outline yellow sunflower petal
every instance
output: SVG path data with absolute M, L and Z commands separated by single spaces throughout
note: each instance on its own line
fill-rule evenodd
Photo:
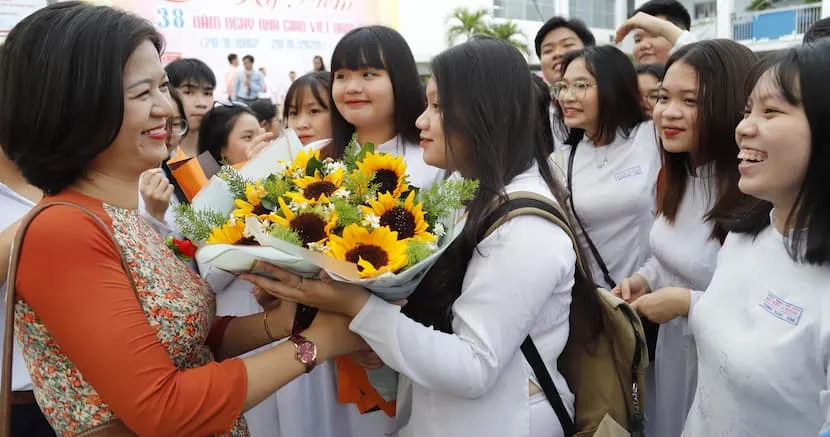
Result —
M 354 262 L 359 268 L 361 278 L 373 277 L 388 272 L 395 273 L 407 265 L 406 248 L 406 242 L 397 240 L 397 233 L 386 227 L 381 227 L 370 231 L 357 225 L 349 225 L 344 229 L 342 237 L 331 235 L 329 241 L 330 255 L 338 259 Z M 383 265 L 375 265 L 371 263 L 385 262 Z
M 211 232 L 206 244 L 235 244 L 243 239 L 243 235 L 245 227 L 245 223 L 240 221 L 231 221 L 219 227 L 214 228 Z

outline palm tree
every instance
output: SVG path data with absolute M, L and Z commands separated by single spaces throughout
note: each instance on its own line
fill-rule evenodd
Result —
M 487 27 L 487 21 L 489 14 L 487 10 L 481 9 L 473 11 L 462 7 L 455 9 L 447 21 L 455 23 L 447 30 L 447 39 L 448 45 L 453 45 L 458 38 L 463 36 L 467 40 L 478 34 L 486 33 Z
M 526 35 L 519 29 L 517 24 L 511 20 L 507 20 L 500 23 L 492 23 L 486 28 L 484 33 L 492 37 L 503 40 L 513 45 L 525 54 L 529 54 L 529 48 L 527 44 L 519 39 L 518 38 L 526 40 Z

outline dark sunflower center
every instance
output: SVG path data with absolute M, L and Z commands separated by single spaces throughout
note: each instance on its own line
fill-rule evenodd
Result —
M 234 244 L 236 245 L 247 246 L 259 246 L 259 243 L 252 237 L 244 237 Z
M 380 247 L 373 245 L 360 245 L 355 247 L 346 253 L 346 260 L 353 263 L 357 264 L 361 258 L 371 264 L 376 269 L 382 268 L 388 264 L 389 260 L 387 252 Z M 362 267 L 358 265 L 358 270 L 363 271 Z
M 326 237 L 325 230 L 326 224 L 322 218 L 315 214 L 311 213 L 304 213 L 297 216 L 290 222 L 290 226 L 300 237 L 303 243 L 306 247 L 310 244 L 321 240 Z
M 260 201 L 260 204 L 253 208 L 253 214 L 257 216 L 271 214 L 269 213 L 273 212 L 264 207 L 262 203 Z
M 337 187 L 333 183 L 326 181 L 320 181 L 309 184 L 304 190 L 303 194 L 306 199 L 317 200 L 320 196 L 324 194 L 329 197 L 335 192 Z
M 415 218 L 413 214 L 402 207 L 398 206 L 391 209 L 384 213 L 380 217 L 380 226 L 387 226 L 393 231 L 398 232 L 398 240 L 401 240 L 415 236 Z
M 382 169 L 375 172 L 375 176 L 373 177 L 372 184 L 376 184 L 379 186 L 378 190 L 378 194 L 389 193 L 393 193 L 398 185 L 398 176 L 394 171 L 386 169 Z

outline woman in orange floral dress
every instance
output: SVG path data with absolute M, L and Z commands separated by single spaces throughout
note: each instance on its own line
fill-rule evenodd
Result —
M 166 76 L 159 59 L 164 40 L 151 23 L 121 10 L 75 2 L 61 2 L 41 9 L 23 20 L 10 32 L 0 51 L 0 143 L 27 180 L 46 194 L 41 204 L 59 201 L 78 205 L 49 207 L 34 219 L 23 240 L 16 285 L 15 328 L 34 387 L 35 397 L 58 436 L 74 436 L 116 420 L 136 435 L 156 437 L 171 436 L 248 435 L 242 413 L 315 365 L 319 361 L 365 348 L 365 344 L 347 330 L 346 318 L 320 312 L 311 327 L 292 340 L 245 359 L 233 358 L 288 335 L 294 309 L 285 304 L 266 312 L 243 317 L 215 317 L 215 296 L 198 276 L 171 252 L 137 212 L 139 174 L 166 159 L 167 120 L 171 115 Z M 127 271 L 122 268 L 121 254 L 126 259 Z

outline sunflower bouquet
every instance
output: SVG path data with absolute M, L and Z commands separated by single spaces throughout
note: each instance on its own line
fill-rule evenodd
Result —
M 235 272 L 249 272 L 257 260 L 267 261 L 307 277 L 315 276 L 322 269 L 338 280 L 362 284 L 374 292 L 390 299 L 405 297 L 412 292 L 428 269 L 455 236 L 454 227 L 456 214 L 475 194 L 477 182 L 453 177 L 424 190 L 409 184 L 404 158 L 376 152 L 372 144 L 359 145 L 353 138 L 343 160 L 321 159 L 319 151 L 300 150 L 292 161 L 279 161 L 275 170 L 259 178 L 246 177 L 244 172 L 225 166 L 218 175 L 232 200 L 179 206 L 176 222 L 184 235 L 202 246 L 195 256 L 199 262 Z

